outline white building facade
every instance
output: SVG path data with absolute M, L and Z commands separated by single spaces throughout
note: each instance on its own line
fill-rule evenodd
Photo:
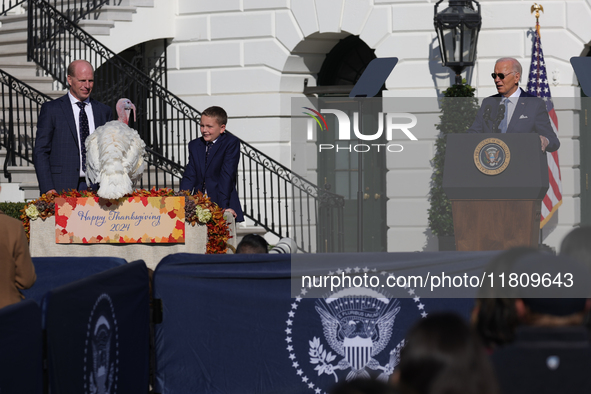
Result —
M 170 42 L 167 49 L 169 90 L 199 110 L 215 105 L 224 107 L 229 115 L 228 129 L 287 167 L 291 167 L 295 154 L 307 154 L 291 150 L 291 99 L 304 96 L 305 79 L 313 87 L 326 56 L 341 39 L 353 35 L 357 36 L 380 57 L 398 57 L 399 62 L 387 81 L 384 97 L 415 97 L 436 98 L 455 81 L 452 71 L 442 66 L 433 21 L 435 0 L 155 0 L 153 7 L 139 8 L 131 23 L 116 22 L 109 37 L 96 37 L 117 53 L 142 41 L 165 38 Z M 540 21 L 543 47 L 553 97 L 573 98 L 555 101 L 558 116 L 561 147 L 559 151 L 564 203 L 544 229 L 543 242 L 557 249 L 564 235 L 581 222 L 580 195 L 579 97 L 580 89 L 569 60 L 572 56 L 586 56 L 591 38 L 591 0 L 544 1 Z M 418 138 L 407 156 L 387 156 L 387 251 L 436 251 L 439 242 L 428 227 L 429 192 L 435 141 L 438 133 L 434 125 L 438 122 L 439 107 L 425 109 L 433 121 L 416 132 Z M 524 69 L 521 85 L 525 86 L 531 55 L 535 17 L 530 13 L 531 1 L 482 0 L 482 20 L 476 67 L 465 71 L 465 76 L 480 98 L 497 93 L 490 75 L 496 58 L 508 56 L 518 58 Z M 309 157 L 307 168 L 293 169 L 317 184 L 315 158 Z

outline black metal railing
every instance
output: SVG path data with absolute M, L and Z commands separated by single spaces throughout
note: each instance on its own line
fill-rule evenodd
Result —
M 25 2 L 27 0 L 2 0 L 2 4 L 0 8 L 0 16 L 3 16 L 7 14 L 7 12 L 11 10 Z
M 33 166 L 33 148 L 38 114 L 43 103 L 51 101 L 51 97 L 33 88 L 0 69 L 1 116 L 0 121 L 0 146 L 4 147 L 7 151 L 3 167 L 4 175 L 10 182 L 12 181 L 8 166 Z M 173 187 L 169 180 L 171 176 L 178 178 L 182 177 L 183 167 L 177 163 L 172 162 L 151 149 L 147 147 L 146 152 L 147 167 L 139 187 Z
M 291 237 L 302 252 L 329 252 L 344 251 L 344 232 L 343 219 L 344 197 L 322 189 L 287 168 L 247 143 L 241 142 L 241 161 L 239 166 L 238 189 L 239 198 L 243 205 L 244 213 L 258 225 L 281 237 Z
M 198 124 L 200 117 L 200 112 L 194 109 L 137 68 L 96 40 L 45 0 L 29 0 L 28 57 L 33 60 L 50 75 L 65 87 L 67 83 L 67 65 L 74 59 L 84 59 L 90 62 L 95 69 L 94 98 L 114 108 L 119 98 L 126 97 L 136 104 L 137 120 L 134 126 L 148 147 L 162 158 L 172 163 L 184 163 L 187 158 L 187 143 L 197 137 Z M 174 177 L 168 177 L 166 184 L 171 185 L 175 183 Z
M 76 22 L 86 17 L 92 13 L 98 10 L 103 6 L 112 3 L 116 4 L 122 1 L 104 0 L 49 0 L 49 3 L 56 9 L 68 17 L 71 21 Z M 27 2 L 27 0 L 2 0 L 2 5 L 0 8 L 0 16 L 5 15 L 9 11 L 22 4 Z
M 146 143 L 150 165 L 161 170 L 157 173 L 162 177 L 144 176 L 141 187 L 175 187 L 182 176 L 183 166 L 188 157 L 188 142 L 198 137 L 198 129 L 201 113 L 173 94 L 157 82 L 93 38 L 52 5 L 44 0 L 29 0 L 28 18 L 28 56 L 65 87 L 67 83 L 66 67 L 73 59 L 84 59 L 90 62 L 96 70 L 93 97 L 113 107 L 119 98 L 126 97 L 136 104 L 138 120 L 134 127 Z M 344 198 L 319 188 L 246 143 L 241 141 L 241 174 L 238 180 L 238 187 L 245 214 L 257 224 L 280 237 L 286 236 L 295 239 L 301 251 L 343 251 L 343 229 L 342 220 L 322 220 L 326 216 L 342 218 Z
M 2 103 L 0 125 L 1 130 L 0 143 L 7 151 L 3 167 L 5 177 L 11 182 L 11 176 L 8 170 L 8 166 L 27 166 L 32 165 L 32 152 L 34 140 L 34 131 L 37 121 L 37 115 L 42 104 L 51 100 L 51 98 L 8 74 L 0 69 L 0 90 Z

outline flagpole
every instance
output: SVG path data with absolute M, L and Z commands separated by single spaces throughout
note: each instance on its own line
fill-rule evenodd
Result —
M 546 66 L 543 54 L 541 39 L 539 19 L 540 11 L 545 12 L 542 6 L 535 3 L 531 8 L 532 15 L 535 11 L 536 23 L 535 35 L 527 87 L 527 92 L 544 100 L 552 128 L 558 137 L 558 121 L 551 95 Z M 549 180 L 549 187 L 548 191 L 544 197 L 542 203 L 540 227 L 540 242 L 543 242 L 543 228 L 548 222 L 553 215 L 562 204 L 562 187 L 558 152 L 547 153 Z
M 540 27 L 539 23 L 540 11 L 544 12 L 543 7 L 544 6 L 539 5 L 535 2 L 534 5 L 532 5 L 530 13 L 534 13 L 535 11 L 537 37 L 541 37 L 540 32 Z M 543 227 L 540 227 L 539 234 L 539 246 L 543 245 Z M 538 66 L 538 72 L 539 70 L 539 64 Z

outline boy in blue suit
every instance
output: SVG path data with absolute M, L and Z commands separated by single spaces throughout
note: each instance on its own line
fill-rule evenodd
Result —
M 240 144 L 238 138 L 225 132 L 227 117 L 226 111 L 220 107 L 212 106 L 203 111 L 201 117 L 200 129 L 202 136 L 189 143 L 189 160 L 180 184 L 180 190 L 188 190 L 193 193 L 200 191 L 207 194 L 213 202 L 217 203 L 220 207 L 232 213 L 238 223 L 244 221 L 244 219 L 236 188 L 236 182 L 240 152 Z

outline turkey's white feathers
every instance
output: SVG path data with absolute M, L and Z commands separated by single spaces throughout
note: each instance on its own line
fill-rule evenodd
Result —
M 137 131 L 130 128 L 124 123 L 117 121 L 111 121 L 96 129 L 86 140 L 87 160 L 86 177 L 92 183 L 101 183 L 97 193 L 99 197 L 110 199 L 117 199 L 133 192 L 133 186 L 140 178 L 146 166 L 144 158 L 145 152 L 145 144 L 141 139 Z

